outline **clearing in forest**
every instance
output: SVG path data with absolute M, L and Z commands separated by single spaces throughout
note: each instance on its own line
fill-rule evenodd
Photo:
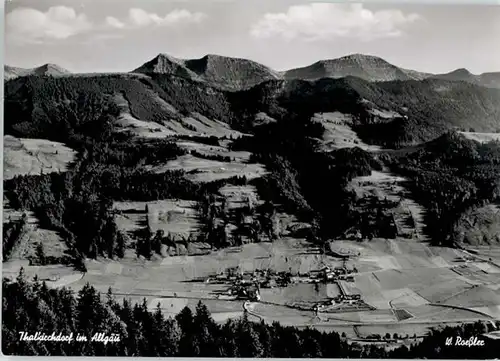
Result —
M 4 135 L 4 179 L 10 179 L 18 175 L 37 175 L 55 172 L 63 172 L 67 170 L 69 165 L 75 158 L 76 152 L 61 143 L 51 141 L 44 139 L 32 139 L 18 138 L 8 135 Z

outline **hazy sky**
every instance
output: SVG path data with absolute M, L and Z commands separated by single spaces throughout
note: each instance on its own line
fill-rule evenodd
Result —
M 500 71 L 500 5 L 416 5 L 396 3 L 375 4 L 371 3 L 360 4 L 347 1 L 343 3 L 319 3 L 304 1 L 276 0 L 176 0 L 14 0 L 6 2 L 5 62 L 12 66 L 32 67 L 47 63 L 55 63 L 73 72 L 130 71 L 162 52 L 181 58 L 198 58 L 206 54 L 215 54 L 253 59 L 278 70 L 308 65 L 318 60 L 338 57 L 352 53 L 377 55 L 396 65 L 417 70 L 438 73 L 465 67 L 474 73 Z

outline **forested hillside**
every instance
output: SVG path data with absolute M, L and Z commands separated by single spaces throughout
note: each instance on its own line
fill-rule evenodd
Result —
M 471 84 L 441 80 L 403 81 L 371 83 L 358 78 L 320 79 L 312 82 L 300 80 L 272 80 L 261 83 L 250 89 L 237 92 L 226 92 L 208 85 L 173 75 L 153 74 L 149 77 L 136 74 L 117 74 L 112 75 L 49 77 L 28 76 L 9 81 L 5 88 L 6 133 L 23 136 L 49 136 L 47 126 L 62 130 L 53 134 L 79 133 L 77 126 L 89 121 L 89 117 L 97 118 L 105 112 L 112 115 L 113 109 L 107 110 L 104 105 L 111 107 L 110 98 L 115 94 L 123 94 L 130 107 L 131 114 L 138 119 L 148 122 L 164 123 L 194 112 L 230 124 L 237 129 L 252 131 L 249 120 L 261 111 L 273 116 L 282 117 L 295 113 L 307 114 L 338 111 L 354 116 L 355 130 L 370 143 L 382 144 L 388 147 L 397 147 L 434 139 L 451 129 L 459 129 L 489 132 L 500 130 L 500 90 L 485 88 Z M 379 119 L 371 112 L 372 107 L 393 111 L 401 115 L 391 120 Z
M 383 166 L 372 155 L 359 149 L 339 150 L 325 154 L 315 151 L 315 139 L 321 138 L 325 128 L 310 121 L 314 113 L 337 111 L 352 115 L 354 129 L 368 141 L 393 146 L 434 138 L 448 128 L 463 125 L 462 119 L 488 130 L 497 125 L 499 91 L 470 85 L 458 85 L 440 81 L 371 83 L 356 78 L 322 79 L 314 82 L 272 80 L 246 91 L 225 93 L 209 86 L 171 75 L 156 74 L 151 78 L 140 75 L 111 75 L 64 77 L 23 77 L 7 82 L 5 96 L 5 132 L 16 136 L 44 138 L 64 142 L 80 153 L 70 173 L 19 177 L 5 183 L 6 195 L 15 208 L 33 210 L 45 227 L 59 231 L 75 253 L 74 257 L 123 254 L 123 241 L 112 221 L 111 200 L 152 200 L 170 197 L 198 200 L 217 188 L 208 184 L 202 186 L 185 179 L 183 171 L 154 174 L 144 171 L 143 165 L 169 160 L 186 153 L 168 138 L 151 142 L 136 140 L 124 133 L 117 135 L 115 121 L 120 111 L 114 101 L 114 94 L 123 94 L 134 117 L 143 121 L 167 124 L 193 112 L 227 123 L 237 129 L 253 133 L 253 137 L 241 138 L 231 147 L 254 152 L 254 160 L 265 164 L 272 173 L 267 179 L 255 181 L 261 195 L 284 204 L 289 211 L 301 214 L 306 221 L 314 221 L 320 233 L 310 235 L 314 238 L 339 237 L 360 220 L 352 208 L 357 199 L 345 187 L 356 176 L 368 175 Z M 470 160 L 471 164 L 453 159 L 456 169 L 443 168 L 423 158 L 396 159 L 392 164 L 400 173 L 414 177 L 413 192 L 428 208 L 429 233 L 447 244 L 452 244 L 451 230 L 456 219 L 471 207 L 495 201 L 498 175 L 495 146 L 487 151 L 482 148 L 483 155 Z M 376 120 L 368 111 L 366 99 L 380 107 L 399 111 L 406 116 L 387 121 Z M 266 112 L 278 122 L 255 128 L 251 120 L 259 112 Z M 452 147 L 459 147 L 463 140 L 445 137 L 435 143 L 446 141 Z M 425 152 L 439 158 L 441 149 L 430 143 Z M 439 195 L 430 200 L 428 191 Z M 469 147 L 475 147 L 473 141 L 466 141 Z M 446 91 L 435 90 L 439 87 L 448 87 Z M 332 225 L 331 218 L 340 220 Z
M 458 133 L 448 133 L 428 144 L 421 150 L 407 156 L 392 160 L 392 165 L 396 172 L 406 176 L 410 179 L 409 186 L 416 198 L 426 206 L 427 212 L 426 219 L 427 231 L 438 244 L 451 246 L 457 239 L 457 235 L 454 230 L 462 214 L 471 209 L 478 208 L 490 203 L 494 204 L 500 201 L 500 144 L 496 142 L 483 144 L 467 139 Z M 490 241 L 496 242 L 496 238 L 492 238 Z

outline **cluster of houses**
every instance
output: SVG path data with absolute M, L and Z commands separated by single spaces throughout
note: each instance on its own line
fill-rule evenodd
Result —
M 247 300 L 257 302 L 261 300 L 260 291 L 260 287 L 256 284 L 240 284 L 236 285 L 233 285 L 230 292 L 234 295 L 236 295 L 237 299 Z
M 260 289 L 265 288 L 286 287 L 290 284 L 296 282 L 314 282 L 335 283 L 341 281 L 354 282 L 354 278 L 353 274 L 357 273 L 357 268 L 348 269 L 345 264 L 341 267 L 330 267 L 326 266 L 319 270 L 310 272 L 293 278 L 291 272 L 275 272 L 269 269 L 261 270 L 256 270 L 252 272 L 243 272 L 237 267 L 227 269 L 219 274 L 209 278 L 204 282 L 211 283 L 230 284 L 227 295 L 234 296 L 238 299 L 242 299 L 256 302 L 261 300 Z M 343 294 L 330 301 L 334 303 L 353 303 L 361 299 L 361 295 L 349 295 Z
M 333 298 L 333 300 L 337 303 L 341 303 L 343 302 L 351 304 L 356 303 L 356 301 L 362 300 L 361 299 L 361 295 L 359 294 L 342 294 Z
M 325 265 L 319 272 L 319 278 L 324 280 L 326 283 L 333 282 L 341 280 L 350 282 L 354 282 L 354 278 L 353 274 L 358 273 L 356 268 L 349 270 L 346 266 L 338 267 L 334 267 L 333 269 Z
M 204 282 L 211 283 L 230 283 L 231 285 L 228 291 L 228 295 L 235 296 L 239 299 L 243 299 L 253 301 L 260 301 L 260 289 L 264 288 L 285 287 L 292 282 L 291 274 L 287 272 L 280 272 L 276 273 L 270 270 L 257 270 L 248 273 L 242 272 L 236 267 L 234 268 L 230 268 L 214 277 L 209 278 Z
M 352 309 L 352 307 L 358 309 L 366 306 L 367 305 L 363 302 L 360 294 L 341 294 L 327 301 L 320 303 L 316 304 L 315 309 L 317 312 L 326 310 L 326 309 L 347 311 L 346 307 L 347 308 Z

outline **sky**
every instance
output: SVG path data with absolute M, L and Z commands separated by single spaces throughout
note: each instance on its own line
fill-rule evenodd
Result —
M 10 0 L 5 3 L 5 64 L 29 68 L 48 63 L 55 63 L 73 72 L 114 72 L 131 71 L 162 52 L 180 58 L 199 58 L 207 54 L 213 54 L 251 59 L 277 70 L 282 70 L 309 65 L 319 60 L 335 58 L 354 53 L 359 53 L 378 56 L 398 66 L 426 72 L 441 73 L 464 67 L 475 74 L 500 70 L 500 5 L 477 5 L 423 4 L 395 2 L 377 3 L 356 3 L 347 0 L 341 3 L 287 0 L 19 0 Z

